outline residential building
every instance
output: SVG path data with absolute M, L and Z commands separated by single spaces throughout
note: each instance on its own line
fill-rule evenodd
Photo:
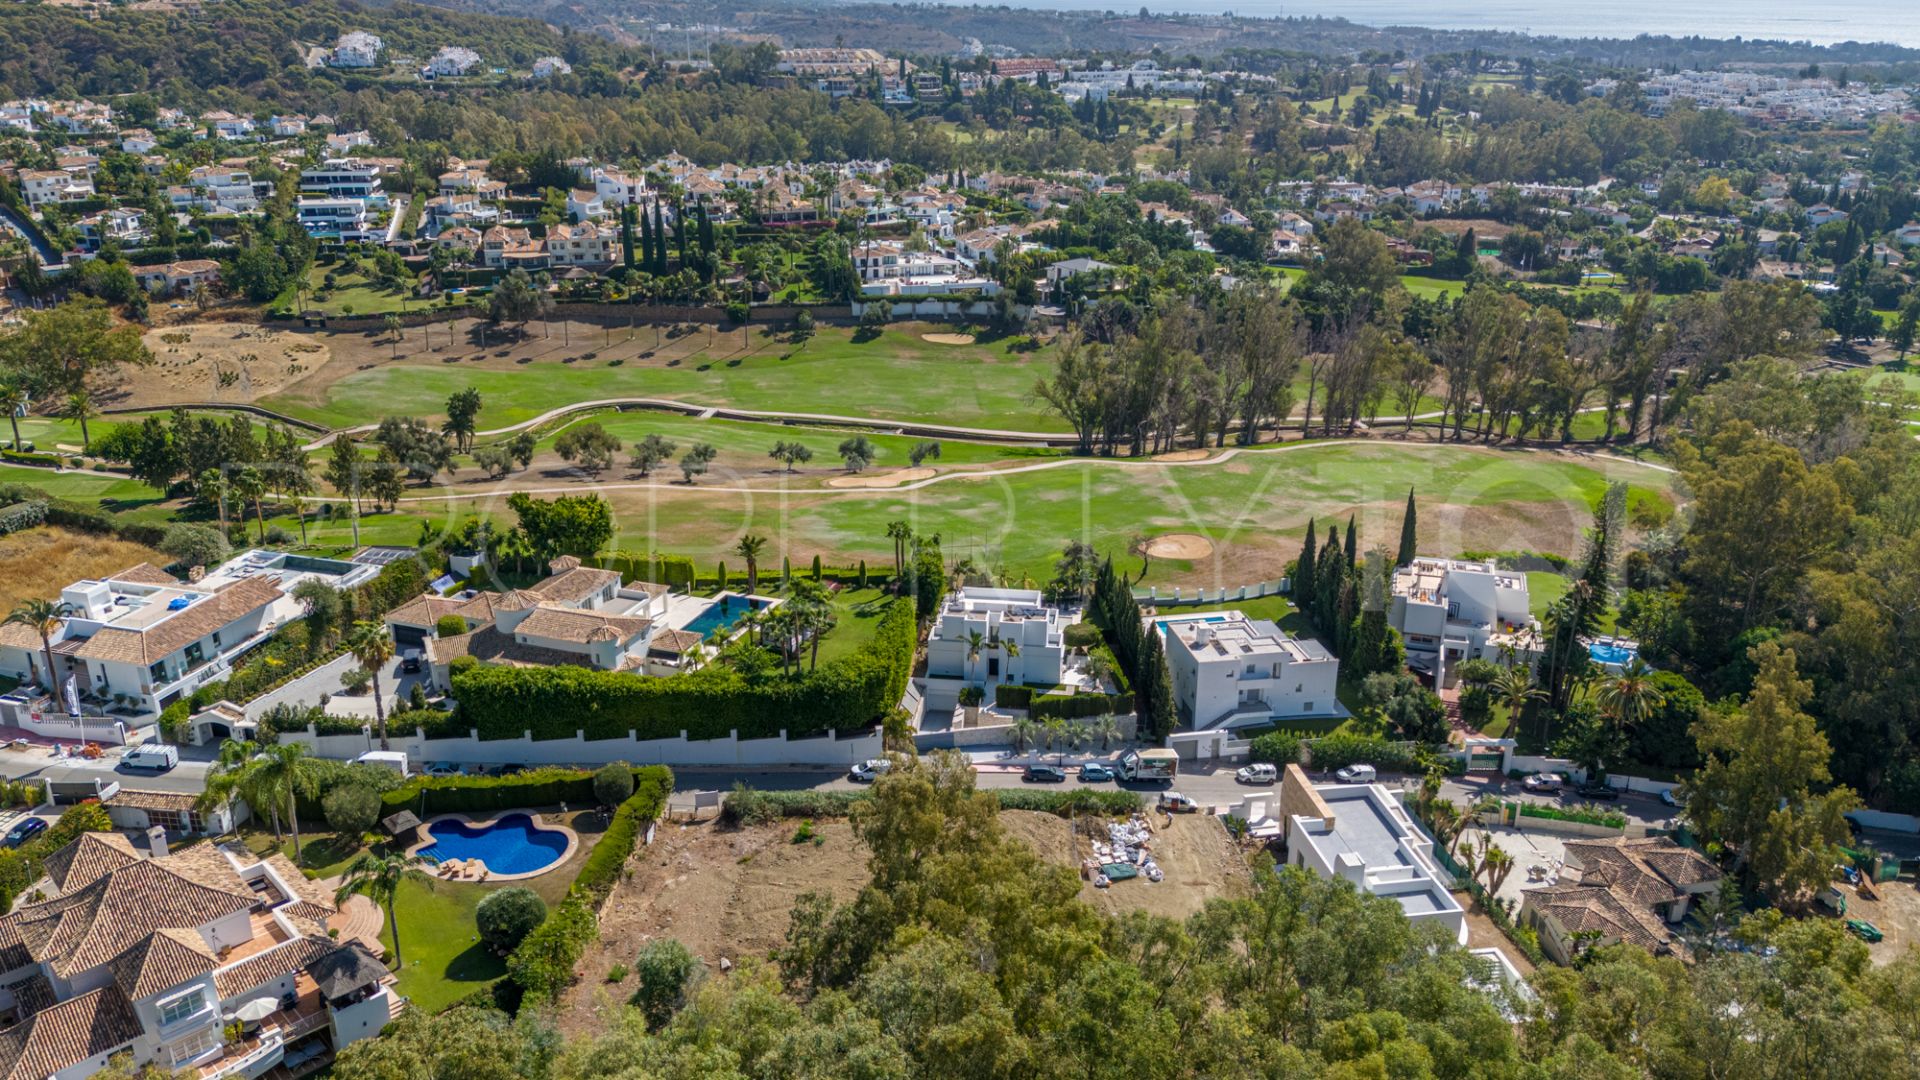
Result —
M 1177 707 L 1184 722 L 1195 730 L 1227 729 L 1266 724 L 1281 719 L 1345 715 L 1336 697 L 1339 661 L 1317 641 L 1291 637 L 1270 620 L 1256 620 L 1234 610 L 1158 617 L 1149 621 L 1148 630 L 1161 632 Z
M 338 68 L 370 68 L 377 65 L 379 56 L 385 45 L 378 36 L 362 31 L 352 31 L 342 35 L 338 40 L 329 61 L 330 66 Z
M 1433 855 L 1434 842 L 1395 796 L 1379 784 L 1312 784 L 1298 764 L 1288 765 L 1282 777 L 1279 801 L 1286 843 L 1286 863 L 1311 869 L 1322 877 L 1347 879 L 1360 891 L 1396 901 L 1411 922 L 1437 922 L 1464 945 L 1468 935 L 1464 910 L 1450 893 L 1451 876 L 1438 866 Z
M 303 169 L 300 175 L 300 189 L 304 192 L 321 194 L 331 198 L 350 198 L 371 201 L 384 201 L 386 197 L 382 190 L 379 170 L 369 164 L 353 159 L 327 159 L 320 166 Z
M 238 213 L 253 212 L 259 205 L 259 190 L 246 170 L 215 166 L 202 166 L 190 171 L 187 200 L 205 208 Z M 172 200 L 178 207 L 182 200 L 176 197 Z
M 185 583 L 146 562 L 102 579 L 85 579 L 66 586 L 59 597 L 71 610 L 52 638 L 53 679 L 44 678 L 47 661 L 39 635 L 19 624 L 0 626 L 0 673 L 56 690 L 68 710 L 99 715 L 114 707 L 129 718 L 149 717 L 203 684 L 225 677 L 234 660 L 260 643 L 279 625 L 304 614 L 290 592 L 301 581 L 314 577 L 345 589 L 375 576 L 378 567 L 255 549 Z
M 551 266 L 605 266 L 613 263 L 618 256 L 619 246 L 619 230 L 587 221 L 576 225 L 560 224 L 550 227 L 544 242 L 544 250 Z
M 609 213 L 605 199 L 594 189 L 575 189 L 569 191 L 567 202 L 568 219 L 576 223 L 605 217 Z
M 1624 942 L 1658 953 L 1684 953 L 1685 947 L 1676 932 L 1694 897 L 1717 892 L 1721 874 L 1713 861 L 1667 837 L 1620 838 L 1568 840 L 1561 882 L 1522 892 L 1521 923 L 1536 930 L 1543 950 L 1558 963 L 1569 964 L 1586 948 Z
M 370 146 L 374 143 L 369 131 L 358 130 L 353 132 L 331 133 L 326 136 L 326 144 L 330 153 L 343 154 L 357 148 Z
M 372 219 L 366 201 L 354 198 L 318 198 L 300 197 L 295 204 L 297 220 L 308 233 L 317 238 L 345 243 L 382 239 L 383 233 Z
M 95 197 L 95 189 L 91 178 L 58 170 L 28 170 L 19 174 L 21 189 L 30 207 L 35 210 L 47 205 L 91 199 Z
M 1064 615 L 1057 606 L 1046 604 L 1038 590 L 967 587 L 948 595 L 931 631 L 927 646 L 927 676 L 954 679 L 983 688 L 1005 683 L 1053 687 L 1062 682 L 1065 661 L 1064 630 L 1074 619 Z M 977 649 L 973 641 L 976 634 L 981 643 Z
M 1439 687 L 1453 686 L 1458 663 L 1472 659 L 1498 660 L 1506 649 L 1523 659 L 1537 649 L 1537 624 L 1531 613 L 1527 578 L 1522 572 L 1501 570 L 1491 561 L 1482 562 L 1421 557 L 1394 572 L 1388 623 L 1402 635 L 1409 665 L 1433 674 Z
M 781 49 L 775 70 L 788 74 L 812 76 L 867 74 L 877 69 L 893 69 L 896 65 L 880 52 L 869 48 L 824 47 Z
M 269 118 L 269 128 L 274 136 L 283 138 L 302 135 L 306 132 L 310 123 L 309 118 L 299 115 L 274 115 Z
M 1846 212 L 1822 203 L 1809 208 L 1804 213 L 1805 220 L 1812 227 L 1818 227 L 1833 222 L 1847 220 L 1849 216 Z
M 525 666 L 567 665 L 665 676 L 680 671 L 684 656 L 700 642 L 700 635 L 664 627 L 669 595 L 667 586 L 638 582 L 623 584 L 619 572 L 583 566 L 578 559 L 568 556 L 552 560 L 549 577 L 530 587 L 505 593 L 470 593 L 448 598 L 427 594 L 388 613 L 387 622 L 400 648 L 423 647 L 436 685 L 450 690 L 450 664 L 460 656 L 471 656 L 486 663 Z M 470 629 L 465 633 L 446 637 L 438 633 L 439 620 L 449 614 L 461 617 Z
M 476 250 L 476 256 L 481 265 L 494 268 L 506 268 L 521 267 L 529 269 L 545 268 L 547 257 L 541 242 L 533 239 L 527 229 L 495 225 L 482 232 L 480 245 Z
M 188 295 L 199 289 L 210 288 L 219 283 L 220 263 L 207 259 L 191 259 L 154 266 L 137 267 L 134 271 L 135 280 L 151 293 L 167 296 L 179 296 Z
M 151 131 L 142 128 L 129 130 L 121 134 L 120 148 L 127 153 L 141 155 L 150 153 L 157 148 L 158 142 Z
M 158 829 L 149 858 L 119 833 L 88 833 L 51 855 L 31 900 L 0 919 L 0 1009 L 14 1018 L 0 1034 L 0 1057 L 7 1080 L 80 1080 L 97 1072 L 116 1054 L 207 1080 L 259 1076 L 289 1061 L 308 1061 L 378 1032 L 405 1007 L 392 990 L 393 976 L 360 941 L 336 941 L 328 932 L 338 913 L 331 897 L 277 851 L 263 858 L 206 842 L 169 855 Z M 271 1002 L 272 1010 L 239 1038 L 227 1037 L 233 1011 L 257 1001 Z
M 537 79 L 545 79 L 560 75 L 571 74 L 573 70 L 568 62 L 558 56 L 548 56 L 537 59 L 532 66 L 532 78 Z
M 109 240 L 123 248 L 134 248 L 144 243 L 149 236 L 145 212 L 137 209 L 114 208 L 97 212 L 79 220 L 76 224 L 81 236 L 83 249 L 90 252 L 98 252 Z
M 430 77 L 445 77 L 464 76 L 480 63 L 481 59 L 478 53 L 469 48 L 458 46 L 447 46 L 442 48 L 433 56 L 422 70 L 423 75 Z
M 233 114 L 225 111 L 215 111 L 203 115 L 202 119 L 207 123 L 210 135 L 218 138 L 237 141 L 253 138 L 257 126 L 252 118 Z

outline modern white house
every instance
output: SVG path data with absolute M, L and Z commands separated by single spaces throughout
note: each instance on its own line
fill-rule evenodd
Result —
M 1465 913 L 1449 891 L 1450 877 L 1434 861 L 1432 838 L 1424 832 L 1394 795 L 1379 784 L 1312 784 L 1298 765 L 1289 765 L 1283 775 L 1279 802 L 1286 840 L 1286 862 L 1306 867 L 1323 877 L 1348 879 L 1359 891 L 1395 900 L 1410 921 L 1434 921 L 1445 927 L 1463 945 L 1467 939 Z
M 1194 730 L 1227 729 L 1268 724 L 1276 720 L 1345 715 L 1337 699 L 1338 660 L 1317 641 L 1291 637 L 1270 620 L 1254 620 L 1237 610 L 1159 616 L 1148 621 L 1148 630 L 1162 633 L 1177 706 L 1184 722 Z
M 570 74 L 572 70 L 571 65 L 562 58 L 555 56 L 548 56 L 537 59 L 532 66 L 532 78 L 537 79 L 546 79 L 559 75 Z
M 1404 639 L 1410 666 L 1431 672 L 1439 686 L 1450 686 L 1455 682 L 1454 668 L 1464 660 L 1482 658 L 1496 661 L 1509 648 L 1522 660 L 1538 648 L 1538 625 L 1531 613 L 1527 578 L 1524 573 L 1499 569 L 1494 563 L 1422 557 L 1395 571 L 1388 620 Z
M 1063 681 L 1065 661 L 1064 629 L 1072 620 L 1055 607 L 1045 603 L 1039 590 L 968 587 L 947 596 L 929 637 L 927 674 L 931 678 L 957 679 L 982 688 L 1005 683 L 1054 687 Z M 974 648 L 973 635 L 982 639 L 977 653 Z
M 375 226 L 366 201 L 356 198 L 317 198 L 301 197 L 296 200 L 295 206 L 298 223 L 313 237 L 347 243 L 381 238 L 382 231 Z
M 144 853 L 119 833 L 88 833 L 51 855 L 31 901 L 0 919 L 0 1077 L 10 1080 L 79 1080 L 98 1072 L 115 1053 L 205 1080 L 259 1077 L 284 1064 L 290 1071 L 324 1059 L 351 1042 L 376 1034 L 406 1006 L 392 991 L 393 976 L 362 941 L 329 937 L 338 913 L 331 897 L 278 852 L 262 858 L 205 842 L 169 855 L 164 832 L 155 828 Z M 227 1030 L 234 1014 L 249 1016 L 234 1039 Z
M 378 574 L 378 567 L 262 550 L 251 551 L 187 583 L 145 562 L 103 579 L 78 580 L 59 593 L 69 612 L 52 636 L 52 680 L 46 679 L 46 651 L 36 631 L 19 624 L 0 625 L 0 672 L 55 692 L 54 714 L 120 715 L 135 723 L 145 721 L 204 683 L 224 678 L 235 659 L 261 642 L 280 625 L 305 613 L 290 595 L 295 585 L 311 576 L 346 589 Z M 43 711 L 26 699 L 14 710 L 17 720 L 29 726 Z
M 446 77 L 466 75 L 481 62 L 481 57 L 472 49 L 460 46 L 445 46 L 434 55 L 423 69 L 423 74 L 432 77 Z
M 302 169 L 300 176 L 300 190 L 333 198 L 351 198 L 372 201 L 385 201 L 380 174 L 374 166 L 354 159 L 328 159 L 318 166 Z

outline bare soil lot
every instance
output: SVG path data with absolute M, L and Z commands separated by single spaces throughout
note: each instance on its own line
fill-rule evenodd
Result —
M 181 403 L 252 403 L 279 392 L 330 365 L 335 358 L 326 336 L 294 333 L 246 323 L 199 322 L 152 329 L 143 338 L 156 360 L 150 367 L 123 369 L 113 392 L 113 405 L 157 406 Z
M 845 821 L 814 825 L 819 842 L 794 843 L 797 821 L 739 830 L 724 830 L 715 824 L 661 824 L 653 847 L 638 854 L 631 876 L 617 885 L 600 917 L 600 939 L 583 958 L 579 978 L 560 1011 L 562 1026 L 570 1036 L 598 1030 L 611 1009 L 632 993 L 632 979 L 608 984 L 605 976 L 616 962 L 630 966 L 640 947 L 655 938 L 675 937 L 704 962 L 710 975 L 719 974 L 719 960 L 764 955 L 783 942 L 794 900 L 809 891 L 825 892 L 839 902 L 851 899 L 867 881 L 866 857 Z M 1198 911 L 1210 897 L 1245 895 L 1251 875 L 1218 820 L 1186 814 L 1158 833 L 1152 849 L 1167 878 L 1158 884 L 1137 878 L 1100 891 L 1085 883 L 1081 898 L 1111 915 L 1137 909 L 1180 919 Z M 1028 841 L 1042 857 L 1075 869 L 1089 850 L 1086 836 L 1075 838 L 1072 823 L 1051 814 L 1009 810 L 1000 816 L 1010 835 Z

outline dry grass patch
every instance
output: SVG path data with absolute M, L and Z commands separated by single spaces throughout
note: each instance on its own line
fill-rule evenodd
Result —
M 154 549 L 120 539 L 96 536 L 52 526 L 43 526 L 0 537 L 0 612 L 8 611 L 25 599 L 51 597 L 65 585 L 79 579 L 104 577 L 145 561 L 163 565 L 170 560 Z

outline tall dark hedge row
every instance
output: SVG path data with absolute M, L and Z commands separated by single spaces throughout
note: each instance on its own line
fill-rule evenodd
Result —
M 910 674 L 917 632 L 912 603 L 894 602 L 879 620 L 874 639 L 859 651 L 794 677 L 751 683 L 720 663 L 680 677 L 662 678 L 568 666 L 536 668 L 478 665 L 451 673 L 452 688 L 464 723 L 478 730 L 482 739 L 516 739 L 529 729 L 537 740 L 569 738 L 582 729 L 588 739 L 622 739 L 632 730 L 640 739 L 675 738 L 683 730 L 693 739 L 723 738 L 736 730 L 742 738 L 777 736 L 783 729 L 792 737 L 863 727 L 879 719 L 900 701 Z

